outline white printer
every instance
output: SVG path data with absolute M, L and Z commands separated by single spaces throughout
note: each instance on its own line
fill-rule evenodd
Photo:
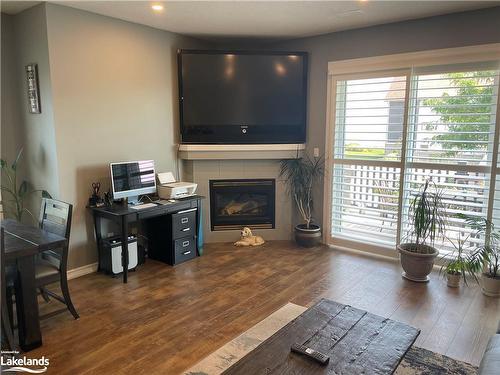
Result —
M 166 172 L 157 174 L 158 182 L 157 189 L 158 195 L 160 199 L 176 199 L 188 197 L 194 195 L 197 187 L 197 183 L 187 182 L 176 182 L 175 178 L 172 172 Z

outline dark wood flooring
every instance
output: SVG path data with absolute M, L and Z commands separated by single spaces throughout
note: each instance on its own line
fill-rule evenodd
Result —
M 177 374 L 188 368 L 288 302 L 309 306 L 324 297 L 416 326 L 422 330 L 416 345 L 475 364 L 479 362 L 488 339 L 494 332 L 500 318 L 500 299 L 484 297 L 477 286 L 455 290 L 447 287 L 445 282 L 435 271 L 429 284 L 417 284 L 402 279 L 398 263 L 392 260 L 333 250 L 328 248 L 302 249 L 289 242 L 270 242 L 255 248 L 236 248 L 229 244 L 206 245 L 205 255 L 175 268 L 150 260 L 131 275 L 128 284 L 101 274 L 92 274 L 70 281 L 72 299 L 81 317 L 77 322 L 67 313 L 42 321 L 43 347 L 29 353 L 29 357 L 45 356 L 50 359 L 49 374 Z M 40 307 L 43 313 L 60 306 L 54 300 Z

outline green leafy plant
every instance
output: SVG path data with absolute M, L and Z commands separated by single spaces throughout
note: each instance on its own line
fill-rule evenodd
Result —
M 406 250 L 426 254 L 433 252 L 433 247 L 437 236 L 444 234 L 446 222 L 446 211 L 443 203 L 442 192 L 432 180 L 428 179 L 412 200 L 409 207 L 408 216 L 410 227 L 407 237 L 408 242 L 413 245 Z
M 305 154 L 303 158 L 281 160 L 280 177 L 284 178 L 290 194 L 294 200 L 298 210 L 304 221 L 307 229 L 311 226 L 313 206 L 313 198 L 312 191 L 314 184 L 320 180 L 324 173 L 324 157 L 313 158 Z
M 476 257 L 482 264 L 486 264 L 487 270 L 486 275 L 492 278 L 500 278 L 500 231 L 496 230 L 495 225 L 491 221 L 484 218 L 463 214 L 459 214 L 458 217 L 464 219 L 467 224 L 473 229 L 474 229 L 477 236 L 485 238 L 485 241 L 483 245 L 477 247 L 476 252 Z
M 2 213 L 5 213 L 7 217 L 11 217 L 18 221 L 23 219 L 24 214 L 28 214 L 35 220 L 34 216 L 25 206 L 27 198 L 32 194 L 40 191 L 43 197 L 51 197 L 47 191 L 43 190 L 36 190 L 32 189 L 29 183 L 25 180 L 18 182 L 18 167 L 23 152 L 22 148 L 18 153 L 16 159 L 11 164 L 7 163 L 4 159 L 0 159 L 1 170 L 3 175 L 1 187 L 2 195 L 2 200 L 0 203 L 2 207 Z
M 440 273 L 445 272 L 445 274 L 454 275 L 462 276 L 465 285 L 468 285 L 467 280 L 468 275 L 478 283 L 477 273 L 481 270 L 482 264 L 481 258 L 477 256 L 477 252 L 473 251 L 469 251 L 472 249 L 465 249 L 465 245 L 470 238 L 470 234 L 464 238 L 458 237 L 456 243 L 447 237 L 446 238 L 452 245 L 454 248 L 453 252 L 445 255 L 441 258 L 444 262 L 443 266 L 441 266 Z

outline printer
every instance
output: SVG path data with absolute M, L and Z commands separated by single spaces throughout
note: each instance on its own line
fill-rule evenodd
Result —
M 158 180 L 157 189 L 158 195 L 160 199 L 178 199 L 188 197 L 194 195 L 197 187 L 197 183 L 187 182 L 176 182 L 175 178 L 172 172 L 166 172 L 162 173 L 158 173 L 157 176 Z

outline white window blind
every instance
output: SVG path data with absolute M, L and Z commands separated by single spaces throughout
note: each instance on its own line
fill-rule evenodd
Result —
M 402 148 L 404 121 L 405 95 L 407 78 L 404 74 L 363 79 L 337 81 L 335 117 L 335 134 L 333 172 L 332 230 L 332 234 L 347 239 L 362 240 L 386 246 L 395 243 L 398 230 L 398 202 L 402 161 Z
M 411 199 L 427 178 L 431 179 L 441 191 L 447 210 L 447 228 L 445 236 L 456 242 L 460 239 L 464 239 L 474 232 L 456 215 L 460 213 L 487 218 L 489 199 L 490 172 L 493 158 L 493 145 L 495 133 L 498 83 L 498 71 L 486 70 L 469 70 L 432 74 L 413 75 L 412 79 L 408 122 L 407 165 L 405 189 L 404 217 Z M 452 249 L 451 243 L 447 240 L 438 245 L 443 249 Z M 465 246 L 471 246 L 477 244 L 478 239 L 471 236 Z M 403 226 L 403 231 L 407 229 L 406 221 Z
M 336 79 L 335 84 L 335 120 L 332 168 L 331 238 L 346 238 L 350 240 L 393 247 L 400 238 L 404 238 L 408 228 L 406 220 L 409 204 L 426 179 L 431 179 L 441 191 L 447 208 L 447 229 L 445 236 L 452 240 L 463 239 L 473 231 L 456 215 L 460 213 L 493 218 L 500 223 L 500 202 L 500 196 L 500 187 L 495 184 L 500 167 L 498 147 L 494 147 L 499 125 L 496 116 L 498 99 L 499 71 L 479 62 L 474 66 L 434 67 L 417 71 L 407 75 L 348 80 Z M 451 245 L 443 239 L 438 245 L 442 250 L 451 249 Z M 471 236 L 466 246 L 472 246 L 480 240 Z M 491 187 L 496 190 L 495 194 L 489 194 Z

